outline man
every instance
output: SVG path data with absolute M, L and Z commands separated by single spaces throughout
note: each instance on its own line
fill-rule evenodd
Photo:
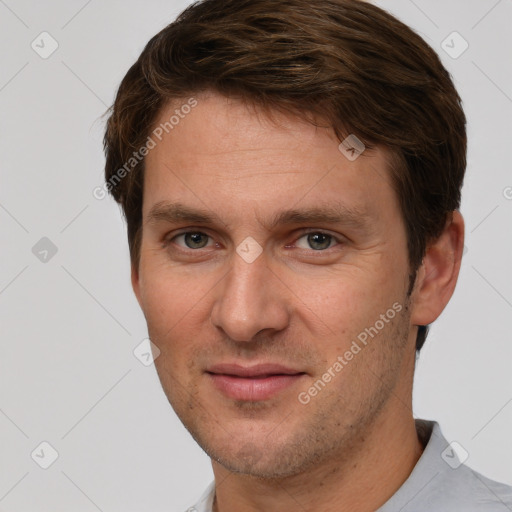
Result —
M 186 9 L 177 20 L 152 38 L 121 84 L 105 131 L 106 186 L 123 208 L 127 221 L 133 288 L 145 316 L 156 356 L 155 363 L 165 394 L 186 428 L 211 458 L 215 479 L 191 512 L 306 511 L 512 511 L 512 489 L 461 465 L 436 423 L 412 418 L 412 390 L 415 359 L 425 340 L 429 324 L 440 315 L 453 294 L 461 263 L 465 225 L 458 209 L 466 162 L 465 116 L 451 78 L 432 49 L 408 27 L 370 3 L 353 0 L 205 0 Z

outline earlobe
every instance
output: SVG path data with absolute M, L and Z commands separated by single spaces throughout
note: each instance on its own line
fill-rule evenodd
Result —
M 413 303 L 411 321 L 412 325 L 427 325 L 437 319 L 449 301 L 453 294 L 459 274 L 464 243 L 464 220 L 459 211 L 455 209 L 448 220 L 440 237 L 429 245 L 418 273 L 417 280 L 413 294 Z

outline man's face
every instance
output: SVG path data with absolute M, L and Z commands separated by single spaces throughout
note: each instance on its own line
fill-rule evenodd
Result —
M 371 425 L 403 408 L 395 398 L 411 385 L 415 331 L 411 329 L 407 293 L 409 273 L 405 228 L 386 166 L 384 150 L 366 151 L 353 162 L 340 151 L 332 131 L 275 112 L 274 121 L 234 100 L 213 94 L 197 97 L 198 104 L 173 127 L 146 157 L 140 266 L 133 274 L 134 288 L 146 318 L 150 337 L 161 352 L 155 363 L 165 393 L 182 422 L 210 457 L 229 469 L 266 477 L 293 475 L 322 460 L 347 452 Z M 212 219 L 172 215 L 172 205 L 206 213 Z M 179 106 L 177 102 L 163 110 L 155 125 L 167 122 Z

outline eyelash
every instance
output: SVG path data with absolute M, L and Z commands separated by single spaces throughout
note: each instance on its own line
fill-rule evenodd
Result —
M 294 244 L 302 238 L 312 234 L 317 234 L 324 235 L 330 237 L 331 241 L 338 242 L 335 246 L 331 246 L 325 249 L 316 250 L 314 249 L 303 249 L 299 248 L 299 250 L 308 251 L 315 253 L 324 253 L 336 246 L 343 244 L 342 240 L 331 234 L 327 232 L 321 230 L 317 230 L 311 229 L 311 230 L 304 232 L 295 240 Z M 197 230 L 189 230 L 176 234 L 171 237 L 165 239 L 163 243 L 163 248 L 168 248 L 175 239 L 181 236 L 189 234 L 199 234 L 204 235 L 211 239 L 213 238 L 203 231 Z M 181 251 L 190 253 L 195 252 L 199 253 L 202 249 L 206 249 L 207 247 L 200 248 L 198 249 L 186 248 L 178 246 Z M 288 245 L 285 247 L 289 247 Z

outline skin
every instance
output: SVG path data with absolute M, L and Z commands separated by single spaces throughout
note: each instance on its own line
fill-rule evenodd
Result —
M 381 146 L 350 162 L 341 152 L 332 130 L 313 126 L 297 117 L 275 112 L 271 121 L 262 111 L 213 93 L 197 95 L 198 104 L 146 157 L 140 268 L 132 267 L 132 286 L 147 320 L 149 336 L 161 352 L 154 362 L 165 393 L 181 421 L 211 458 L 217 487 L 214 508 L 217 512 L 338 511 L 373 511 L 386 502 L 406 480 L 424 449 L 417 437 L 412 412 L 412 392 L 417 326 L 433 322 L 443 310 L 454 291 L 460 267 L 464 234 L 463 217 L 455 210 L 440 238 L 430 246 L 418 272 L 413 293 L 408 297 L 409 271 L 405 229 L 386 166 L 388 154 Z M 266 401 L 241 401 L 228 398 L 215 389 L 205 371 L 210 365 L 227 361 L 249 366 L 262 362 L 276 362 L 306 373 L 296 383 Z M 364 224 L 305 222 L 269 227 L 270 222 L 281 210 L 342 205 L 367 213 Z M 307 391 L 348 349 L 360 333 L 377 322 L 396 302 L 403 307 L 306 405 L 297 400 L 300 392 Z M 212 224 L 149 218 L 154 205 L 163 202 L 177 202 L 219 216 Z M 264 251 L 250 264 L 235 250 L 250 235 Z M 154 126 L 169 119 L 178 104 L 174 102 L 164 108 Z M 311 239 L 311 234 L 319 231 L 333 237 Z M 192 239 L 184 231 L 205 233 Z

